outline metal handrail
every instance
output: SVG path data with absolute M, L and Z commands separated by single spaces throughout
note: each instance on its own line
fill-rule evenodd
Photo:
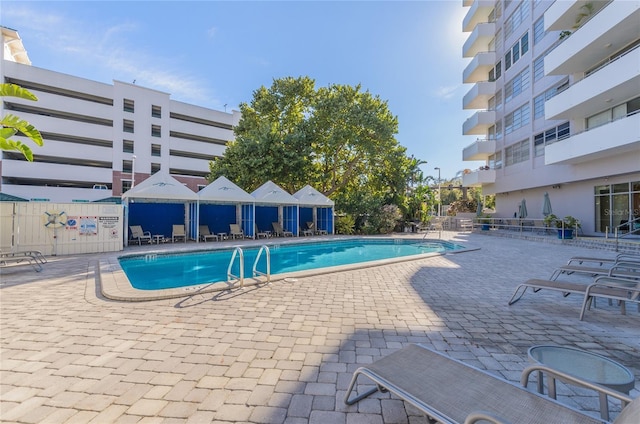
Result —
M 253 274 L 253 278 L 259 275 L 267 277 L 267 283 L 270 283 L 270 250 L 268 246 L 262 245 L 258 253 L 254 262 L 252 270 Z M 257 270 L 258 262 L 263 252 L 266 252 L 266 273 Z
M 619 239 L 633 234 L 637 231 L 640 232 L 640 230 L 633 229 L 634 223 L 640 223 L 640 217 L 639 217 L 624 223 L 622 223 L 615 227 L 614 226 L 615 246 L 615 250 L 617 253 L 619 246 Z M 625 226 L 629 228 L 629 231 L 620 235 L 619 230 Z
M 244 287 L 244 257 L 242 249 L 240 247 L 236 247 L 233 252 L 227 271 L 227 281 L 231 282 L 232 279 L 237 279 L 240 283 L 240 287 Z M 237 256 L 239 257 L 239 263 L 240 267 L 238 276 L 232 274 L 231 270 Z

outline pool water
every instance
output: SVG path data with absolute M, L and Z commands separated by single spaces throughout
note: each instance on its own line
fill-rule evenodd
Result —
M 392 239 L 361 239 L 343 240 L 288 244 L 267 244 L 270 251 L 272 275 L 352 264 L 438 252 L 442 252 L 463 249 L 463 246 L 441 241 L 406 240 Z M 154 290 L 190 286 L 223 281 L 227 281 L 227 269 L 233 253 L 231 249 L 183 253 L 143 255 L 119 258 L 121 267 L 134 288 L 145 290 Z M 244 274 L 245 278 L 251 277 L 253 265 L 260 246 L 243 248 L 245 269 Z M 264 252 L 257 266 L 258 270 L 264 272 L 266 268 L 266 256 Z M 235 260 L 232 270 L 233 275 L 239 275 L 239 261 Z

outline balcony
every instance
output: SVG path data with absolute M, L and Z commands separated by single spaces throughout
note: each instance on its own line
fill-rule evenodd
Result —
M 591 11 L 585 8 L 585 1 L 565 0 L 563 1 L 557 1 L 552 4 L 545 13 L 544 21 L 545 25 L 545 31 L 551 31 L 572 30 L 576 25 L 577 20 L 579 24 L 582 24 L 606 5 L 606 2 L 600 1 L 592 2 Z
M 495 36 L 495 23 L 491 22 L 492 23 L 481 23 L 476 26 L 463 46 L 463 57 L 471 58 L 481 52 L 489 51 L 489 45 L 491 41 Z
M 549 120 L 556 119 L 581 119 L 595 114 L 609 107 L 624 103 L 629 97 L 629 93 L 637 93 L 640 86 L 640 74 L 638 74 L 638 65 L 640 61 L 640 47 L 637 47 L 590 74 L 584 79 L 574 84 L 545 103 L 545 119 Z
M 486 135 L 487 131 L 489 127 L 495 124 L 496 116 L 496 112 L 493 110 L 481 110 L 483 111 L 478 111 L 464 122 L 463 127 L 463 135 Z
M 491 155 L 495 153 L 496 147 L 496 143 L 495 139 L 478 139 L 477 141 L 463 149 L 463 161 L 473 161 L 484 160 L 488 159 Z
M 597 160 L 601 161 L 598 166 L 603 167 L 610 166 L 605 159 L 612 156 L 629 153 L 633 154 L 640 159 L 640 113 L 636 113 L 626 117 L 572 136 L 568 138 L 545 147 L 545 164 L 574 164 Z M 612 169 L 612 174 L 620 170 Z
M 468 32 L 472 30 L 478 23 L 488 22 L 490 13 L 494 8 L 495 4 L 495 0 L 475 0 L 472 4 L 463 21 L 463 31 Z
M 483 81 L 475 84 L 463 98 L 463 109 L 487 109 L 489 100 L 490 99 L 495 96 L 496 88 L 496 82 Z
M 481 52 L 475 55 L 463 72 L 463 83 L 473 83 L 486 80 L 489 72 L 495 66 L 496 60 L 496 55 L 495 51 L 490 51 L 486 52 Z
M 545 57 L 545 71 L 547 75 L 567 75 L 584 72 L 610 57 L 623 48 L 640 37 L 640 6 L 639 2 L 613 1 L 572 34 Z M 553 5 L 562 4 L 568 2 L 557 2 Z M 552 10 L 552 6 L 545 16 L 545 22 L 548 13 Z
M 487 184 L 494 184 L 496 180 L 496 172 L 493 168 L 488 170 L 484 169 L 482 170 L 476 170 L 469 173 L 463 174 L 462 179 L 462 185 L 466 187 L 478 187 Z

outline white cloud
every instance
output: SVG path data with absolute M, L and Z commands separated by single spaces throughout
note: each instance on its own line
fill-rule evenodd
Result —
M 111 79 L 126 81 L 136 80 L 137 84 L 169 93 L 176 99 L 212 107 L 219 107 L 224 103 L 212 97 L 207 89 L 208 83 L 189 74 L 182 65 L 188 61 L 184 58 L 177 58 L 174 53 L 170 56 L 157 56 L 158 53 L 145 51 L 135 44 L 137 37 L 131 36 L 140 30 L 136 22 L 126 22 L 111 26 L 103 26 L 98 22 L 88 22 L 77 21 L 74 17 L 49 10 L 38 9 L 27 4 L 20 4 L 11 8 L 3 7 L 3 21 L 11 21 L 24 38 L 26 32 L 32 40 L 40 44 L 43 50 L 56 51 L 65 63 L 77 63 L 78 68 L 83 68 Z M 215 34 L 215 27 L 208 31 L 209 36 Z M 79 76 L 96 79 L 92 76 L 75 74 Z M 42 66 L 35 62 L 33 66 Z
M 435 93 L 435 96 L 442 99 L 448 99 L 452 98 L 456 95 L 456 91 L 462 87 L 462 85 L 458 84 L 459 85 L 449 86 L 442 86 L 437 89 Z

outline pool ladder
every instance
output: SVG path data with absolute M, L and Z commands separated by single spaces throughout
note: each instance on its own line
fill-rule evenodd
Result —
M 244 254 L 242 248 L 236 247 L 233 252 L 227 271 L 227 281 L 231 282 L 235 280 L 240 282 L 240 287 L 244 287 Z M 267 283 L 270 283 L 270 250 L 266 245 L 262 245 L 257 255 L 252 268 L 253 277 L 260 276 L 266 276 L 267 280 Z M 264 251 L 266 254 L 266 272 L 257 271 L 257 266 L 260 258 Z M 239 275 L 232 274 L 232 268 L 237 258 L 239 262 Z

